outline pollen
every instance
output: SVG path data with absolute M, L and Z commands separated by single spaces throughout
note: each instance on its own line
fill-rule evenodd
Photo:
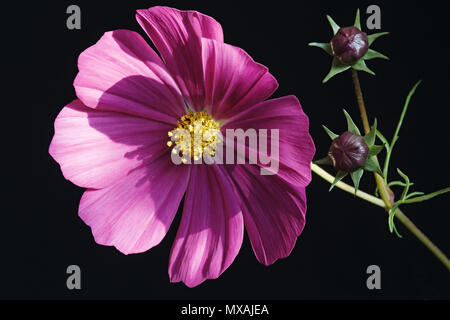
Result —
M 177 123 L 177 127 L 167 133 L 171 140 L 166 143 L 169 148 L 173 146 L 172 153 L 177 154 L 181 154 L 181 156 L 188 156 L 194 159 L 194 161 L 201 159 L 204 154 L 211 156 L 215 155 L 217 143 L 221 142 L 220 135 L 220 124 L 213 119 L 207 112 L 204 111 L 200 112 L 189 112 L 180 119 Z M 183 164 L 187 162 L 186 159 L 182 159 Z

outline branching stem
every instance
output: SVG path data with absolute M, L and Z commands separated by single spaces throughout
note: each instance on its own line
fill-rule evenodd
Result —
M 400 209 L 396 209 L 395 217 L 427 247 L 447 268 L 450 272 L 450 261 L 442 251 L 418 228 L 414 224 Z M 354 87 L 358 105 L 364 130 L 366 134 L 370 131 L 370 127 L 359 80 L 357 71 L 352 68 L 351 70 Z M 392 194 L 383 177 L 374 172 L 376 182 L 381 198 L 385 204 L 384 208 L 389 212 L 393 205 L 390 194 Z

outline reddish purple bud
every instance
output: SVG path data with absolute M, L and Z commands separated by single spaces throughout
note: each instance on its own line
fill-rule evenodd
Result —
M 331 41 L 331 46 L 333 54 L 339 61 L 345 64 L 350 64 L 354 63 L 364 56 L 368 50 L 369 46 L 367 35 L 363 32 L 354 26 L 349 26 L 351 27 L 340 28 L 336 34 Z
M 333 163 L 334 168 L 339 171 L 353 172 L 361 168 L 365 165 L 368 156 L 369 148 L 362 136 L 346 131 L 333 141 L 330 147 L 328 154 Z

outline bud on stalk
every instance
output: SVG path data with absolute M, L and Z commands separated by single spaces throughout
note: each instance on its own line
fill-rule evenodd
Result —
M 332 39 L 330 43 L 333 55 L 341 62 L 345 64 L 352 64 L 356 62 L 364 56 L 368 50 L 369 44 L 367 35 L 356 27 L 351 26 L 349 27 L 340 28 L 336 34 Z
M 353 172 L 365 166 L 369 151 L 369 148 L 362 136 L 346 131 L 337 138 L 333 140 L 329 150 L 328 155 L 332 162 L 335 169 L 339 171 L 349 172 Z

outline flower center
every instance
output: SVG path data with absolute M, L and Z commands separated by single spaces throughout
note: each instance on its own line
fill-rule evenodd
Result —
M 221 141 L 220 136 L 220 125 L 207 112 L 201 111 L 203 112 L 189 112 L 180 119 L 177 123 L 177 127 L 167 133 L 171 140 L 166 143 L 169 148 L 173 146 L 172 153 L 177 154 L 181 154 L 183 157 L 182 162 L 187 163 L 186 157 L 190 157 L 194 159 L 194 161 L 198 160 L 205 154 L 211 156 L 215 155 L 217 142 Z

